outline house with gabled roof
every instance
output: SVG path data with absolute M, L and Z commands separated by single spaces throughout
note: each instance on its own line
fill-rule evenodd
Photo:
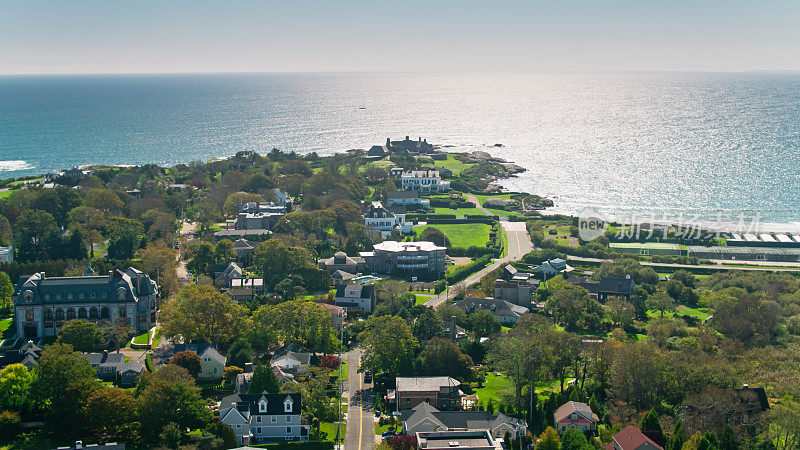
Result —
M 554 414 L 554 421 L 556 430 L 562 432 L 569 428 L 574 428 L 583 432 L 590 431 L 596 431 L 599 418 L 586 403 L 569 401 L 557 409 Z
M 512 324 L 517 322 L 522 316 L 528 312 L 528 308 L 524 306 L 516 305 L 505 300 L 489 298 L 475 298 L 470 297 L 453 302 L 456 306 L 460 308 L 469 314 L 476 311 L 485 310 L 491 312 L 497 319 L 500 324 Z
M 201 370 L 198 374 L 197 379 L 208 381 L 217 381 L 222 379 L 227 358 L 218 352 L 215 344 L 199 343 L 192 344 L 175 344 L 175 352 L 188 351 L 195 353 L 199 356 L 201 363 Z
M 639 429 L 633 426 L 628 426 L 614 435 L 611 442 L 605 446 L 605 450 L 663 450 L 663 448 L 647 436 Z
M 301 414 L 301 395 L 297 393 L 270 394 L 263 392 L 259 394 L 235 394 L 223 398 L 220 403 L 219 416 L 221 421 L 232 428 L 236 436 L 238 445 L 246 445 L 260 443 L 294 441 L 308 441 L 308 425 L 302 423 Z
M 503 439 L 507 432 L 514 440 L 526 435 L 527 423 L 523 420 L 510 417 L 500 413 L 491 413 L 487 411 L 440 411 L 425 401 L 412 408 L 401 411 L 402 430 L 405 434 L 415 434 L 419 432 L 444 431 L 488 430 L 494 438 Z

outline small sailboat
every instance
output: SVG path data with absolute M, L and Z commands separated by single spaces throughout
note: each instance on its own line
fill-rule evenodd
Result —
M 366 108 L 364 103 L 362 100 L 362 102 L 358 109 L 363 110 L 367 109 Z

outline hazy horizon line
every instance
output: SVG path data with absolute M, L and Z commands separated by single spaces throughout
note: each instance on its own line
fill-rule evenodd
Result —
M 606 73 L 800 73 L 800 69 L 747 69 L 729 70 L 721 69 L 717 70 L 701 69 L 674 69 L 668 70 L 660 69 L 624 70 L 560 70 L 556 69 L 550 70 L 434 70 L 427 71 L 423 70 L 410 71 L 406 70 L 292 70 L 285 71 L 281 70 L 271 71 L 260 70 L 202 71 L 151 71 L 129 72 L 125 71 L 115 72 L 0 72 L 0 77 L 21 76 L 70 76 L 93 75 L 210 75 L 263 74 L 267 75 L 278 74 L 368 74 L 427 74 L 431 75 L 442 74 L 513 74 L 576 73 L 595 73 L 599 74 Z

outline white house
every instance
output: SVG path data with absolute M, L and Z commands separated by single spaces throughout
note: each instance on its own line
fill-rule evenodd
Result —
M 279 367 L 283 371 L 291 370 L 296 371 L 302 371 L 307 370 L 310 365 L 311 354 L 307 352 L 298 352 L 290 351 L 275 357 L 271 361 L 271 365 Z
M 394 191 L 386 193 L 386 200 L 388 205 L 392 206 L 396 205 L 411 206 L 415 207 L 420 206 L 424 206 L 426 207 L 430 205 L 430 200 L 422 197 L 420 191 L 416 190 L 410 191 Z
M 424 193 L 434 193 L 445 192 L 450 189 L 450 182 L 441 180 L 440 172 L 435 170 L 416 170 L 405 172 L 401 175 L 401 185 L 403 190 L 415 190 Z
M 381 202 L 377 201 L 367 202 L 362 206 L 362 215 L 364 219 L 364 224 L 367 229 L 372 229 L 380 231 L 383 236 L 388 236 L 394 229 L 403 234 L 411 233 L 413 228 L 412 224 L 406 224 L 406 212 L 404 207 L 394 207 L 390 209 L 385 208 Z
M 261 394 L 236 394 L 225 397 L 221 400 L 219 412 L 220 420 L 228 425 L 233 429 L 239 445 L 246 445 L 264 442 L 297 441 L 308 441 L 308 425 L 301 422 L 301 397 L 300 393 L 276 394 L 269 394 L 265 392 Z
M 350 284 L 348 285 L 338 285 L 336 291 L 334 303 L 337 306 L 348 309 L 358 309 L 368 313 L 372 312 L 375 307 L 375 298 L 373 285 Z
M 9 264 L 13 262 L 13 248 L 12 246 L 6 247 L 1 247 L 0 245 L 0 263 L 7 263 Z
M 213 344 L 175 344 L 175 352 L 186 351 L 190 351 L 195 353 L 199 356 L 201 363 L 201 370 L 197 377 L 198 380 L 211 381 L 217 381 L 223 379 L 224 369 L 227 361 L 226 357 L 219 353 Z

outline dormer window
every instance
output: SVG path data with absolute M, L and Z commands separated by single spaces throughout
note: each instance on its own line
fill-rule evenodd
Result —
M 126 295 L 126 291 L 124 287 L 121 287 L 117 290 L 118 300 L 124 300 Z
M 24 299 L 26 303 L 31 303 L 33 300 L 33 292 L 30 290 L 26 290 L 24 293 Z
M 267 401 L 262 399 L 259 403 L 259 412 L 262 413 L 266 413 L 267 411 Z
M 287 398 L 285 402 L 284 403 L 284 412 L 290 413 L 292 412 L 293 404 L 291 398 Z

